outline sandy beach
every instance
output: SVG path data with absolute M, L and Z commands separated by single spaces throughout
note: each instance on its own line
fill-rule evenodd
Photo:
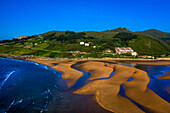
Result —
M 90 61 L 88 60 L 83 60 L 84 61 L 88 61 L 77 65 L 80 68 L 92 74 L 90 78 L 87 80 L 91 80 L 88 83 L 79 89 L 74 92 L 74 94 L 84 95 L 91 94 L 89 95 L 94 95 L 94 101 L 95 101 L 102 107 L 112 112 L 121 113 L 134 113 L 155 112 L 166 113 L 170 112 L 170 104 L 155 93 L 151 90 L 147 88 L 147 86 L 150 81 L 150 79 L 146 72 L 135 68 L 114 64 L 106 63 L 108 62 L 107 61 L 111 62 L 115 62 L 114 60 L 100 60 L 102 61 L 106 61 L 106 62 L 100 62 L 97 60 Z M 27 59 L 28 60 L 44 64 L 58 71 L 62 72 L 62 77 L 66 80 L 69 87 L 71 86 L 83 75 L 82 72 L 78 71 L 77 70 L 72 68 L 71 66 L 82 60 L 57 60 Z M 137 61 L 139 62 L 134 62 L 138 64 L 159 65 L 157 64 L 165 65 L 169 65 L 170 63 L 169 61 L 151 62 L 149 61 L 141 62 Z M 123 97 L 120 93 L 120 87 L 124 88 L 124 95 Z M 108 78 L 113 71 L 115 71 L 112 77 Z M 128 80 L 131 76 L 132 80 Z M 57 65 L 52 64 L 57 62 Z M 165 89 L 169 91 L 169 88 Z M 164 76 L 163 79 L 165 79 Z M 102 79 L 105 78 L 107 79 Z

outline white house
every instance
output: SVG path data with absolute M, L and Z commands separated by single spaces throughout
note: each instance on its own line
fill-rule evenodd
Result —
M 85 43 L 85 46 L 89 46 L 89 43 Z
M 132 52 L 131 55 L 133 56 L 137 56 L 137 52 Z
M 84 42 L 80 42 L 80 45 L 84 45 L 85 43 Z
M 93 48 L 96 48 L 96 46 L 93 46 Z
M 38 43 L 33 44 L 36 45 L 38 45 Z
M 110 53 L 111 51 L 112 50 L 109 49 L 105 50 L 105 52 Z

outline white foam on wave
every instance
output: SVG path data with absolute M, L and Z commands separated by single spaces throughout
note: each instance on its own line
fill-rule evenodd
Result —
M 40 65 L 38 63 L 34 63 L 36 65 Z
M 14 105 L 15 101 L 16 100 L 13 100 L 9 107 L 10 108 Z
M 45 70 L 49 70 L 49 68 L 45 65 L 37 63 L 32 63 L 34 64 L 41 67 L 42 68 L 47 69 Z
M 45 69 L 48 70 L 47 66 L 44 65 Z
M 41 109 L 40 113 L 42 113 L 44 110 L 45 109 Z
M 48 70 L 47 66 L 45 65 L 41 65 L 41 67 L 47 70 Z
M 6 75 L 6 77 L 1 84 L 0 89 L 1 91 L 1 89 L 5 83 L 9 78 L 15 71 L 14 71 L 10 72 L 10 73 Z
M 49 88 L 48 90 L 41 93 L 41 95 L 45 95 L 51 92 Z
M 19 104 L 23 102 L 23 99 L 16 101 L 14 105 L 15 105 Z
M 7 81 L 8 79 L 15 71 L 13 71 L 9 73 L 4 81 Z
M 47 70 L 49 70 L 47 66 L 42 64 L 39 64 L 39 66 Z
M 13 100 L 13 103 L 12 101 L 11 106 L 14 104 L 15 100 Z

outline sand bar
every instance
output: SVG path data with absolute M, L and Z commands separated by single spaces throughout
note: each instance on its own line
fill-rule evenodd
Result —
M 147 111 L 151 112 L 155 112 L 168 113 L 170 110 L 170 104 L 155 93 L 151 90 L 147 88 L 147 86 L 150 81 L 150 80 L 146 72 L 143 71 L 135 68 L 120 65 L 105 63 L 108 61 L 111 62 L 116 62 L 113 60 L 100 60 L 102 61 L 106 61 L 106 62 L 98 62 L 98 60 L 93 61 L 91 60 L 39 60 L 35 59 L 37 60 L 30 60 L 32 61 L 45 64 L 58 71 L 60 71 L 64 74 L 62 75 L 65 80 L 69 79 L 72 81 L 68 82 L 68 86 L 70 86 L 74 84 L 78 78 L 82 76 L 82 73 L 70 67 L 72 65 L 80 61 L 89 61 L 78 65 L 78 67 L 86 71 L 91 72 L 92 76 L 88 79 L 93 81 L 88 82 L 86 85 L 74 92 L 76 94 L 92 94 L 100 106 L 112 112 L 121 113 L 141 113 L 145 112 L 141 108 L 131 101 L 132 100 L 137 103 L 143 108 Z M 125 92 L 126 97 L 124 97 L 119 94 L 120 88 L 123 85 Z M 108 79 L 96 80 L 93 79 L 108 78 L 110 74 L 110 73 L 115 70 L 115 71 L 114 75 L 110 78 Z M 151 63 L 156 65 L 157 63 L 158 62 L 153 63 L 155 62 L 148 63 L 150 62 L 144 63 L 146 64 L 151 65 Z M 130 77 L 134 77 L 131 81 L 127 81 Z M 169 62 L 165 61 L 164 63 L 166 66 Z M 53 63 L 58 63 L 58 65 L 53 65 Z M 162 62 L 161 60 L 161 65 L 163 65 Z M 137 62 L 139 63 L 143 63 L 144 62 Z
M 91 73 L 93 75 L 87 80 L 91 80 L 103 78 L 108 78 L 109 76 L 112 72 L 113 70 L 114 72 L 114 69 L 109 67 L 104 66 L 109 64 L 101 62 L 90 61 L 79 65 L 78 66 L 78 67 L 85 70 L 86 71 Z
M 148 90 L 147 86 L 150 81 L 149 77 L 148 77 L 147 73 L 141 70 L 125 66 L 115 65 L 114 65 L 116 73 L 109 79 L 92 81 L 79 90 L 75 91 L 76 94 L 94 94 L 96 98 L 96 101 L 104 108 L 109 110 L 113 112 L 124 113 L 128 112 L 129 113 L 138 113 L 143 112 L 140 108 L 135 105 L 132 101 L 127 98 L 123 97 L 119 95 L 120 87 L 123 84 L 125 87 L 125 94 L 134 101 L 139 104 L 145 109 L 150 112 L 161 112 L 168 113 L 170 110 L 169 105 L 170 107 L 170 104 L 155 93 L 149 89 Z M 90 69 L 97 69 L 94 67 L 92 67 L 96 65 L 90 65 L 90 67 L 86 68 L 85 67 L 87 66 L 82 66 L 80 67 L 87 71 Z M 98 69 L 95 71 L 104 69 L 102 65 L 100 68 L 98 64 Z M 130 78 L 128 77 L 133 77 L 133 80 L 129 81 L 126 81 Z M 107 69 L 109 66 L 110 68 L 113 66 L 107 65 L 106 64 Z M 93 77 L 97 74 L 93 73 L 92 75 L 94 75 Z M 80 64 L 82 65 L 86 65 L 87 63 L 85 64 Z
M 142 113 L 143 111 L 141 110 L 134 104 L 128 99 L 119 95 L 120 85 L 126 81 L 128 80 L 128 79 L 134 71 L 135 70 L 129 70 L 129 67 L 120 66 L 116 65 L 116 70 L 122 70 L 122 69 L 124 70 L 120 72 L 116 71 L 112 78 L 103 80 L 99 80 L 93 81 L 89 83 L 82 88 L 74 92 L 77 94 L 94 94 L 96 98 L 96 100 L 100 105 L 106 109 L 107 109 L 113 112 L 117 112 L 119 113 L 124 112 L 124 113 L 128 111 L 128 112 L 135 113 L 135 112 Z M 106 68 L 111 68 L 111 69 L 115 68 L 107 64 Z M 102 70 L 104 69 L 102 65 L 101 67 L 98 67 L 98 70 Z M 93 68 L 92 64 L 90 67 L 93 69 Z M 82 68 L 85 70 L 88 70 L 86 69 Z M 99 63 L 97 62 L 96 62 L 97 64 Z M 94 61 L 93 63 L 95 63 Z M 94 68 L 95 70 L 95 67 Z

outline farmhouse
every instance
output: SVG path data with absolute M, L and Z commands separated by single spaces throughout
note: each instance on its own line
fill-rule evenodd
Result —
M 38 43 L 33 44 L 36 45 L 38 45 Z
M 89 46 L 89 43 L 85 43 L 85 46 Z
M 84 45 L 85 43 L 84 42 L 80 42 L 80 45 Z
M 110 53 L 111 51 L 112 50 L 109 49 L 105 50 L 105 52 Z
M 93 48 L 96 48 L 96 46 L 93 46 Z
M 132 56 L 136 56 L 137 54 L 137 52 L 133 52 L 135 51 L 130 47 L 115 47 L 116 53 L 119 54 L 127 53 L 131 53 Z

